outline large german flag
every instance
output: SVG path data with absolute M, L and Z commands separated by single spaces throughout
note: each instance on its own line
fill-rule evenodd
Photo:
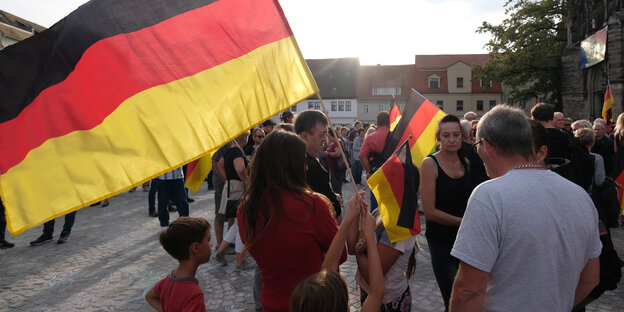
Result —
M 208 153 L 265 119 L 316 93 L 318 89 L 297 45 L 277 0 L 223 0 L 217 1 L 177 0 L 92 0 L 44 32 L 0 51 L 0 191 L 7 210 L 8 229 L 15 234 L 125 190 Z
M 435 133 L 439 120 L 443 118 L 446 114 L 416 91 L 412 89 L 407 103 L 403 111 L 402 116 L 394 130 L 387 138 L 382 155 L 386 160 L 397 149 L 400 143 L 408 139 L 411 135 L 413 139 L 409 140 L 409 144 L 413 163 L 419 168 L 424 158 L 429 155 L 436 145 Z
M 408 145 L 409 138 L 398 149 L 369 179 L 368 183 L 379 204 L 379 211 L 385 228 L 391 242 L 401 241 L 419 233 L 421 229 L 420 220 L 418 214 L 418 205 L 417 194 L 419 179 L 418 170 L 413 166 L 412 159 Z

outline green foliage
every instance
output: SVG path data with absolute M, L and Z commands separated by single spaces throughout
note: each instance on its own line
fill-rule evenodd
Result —
M 485 21 L 477 30 L 478 33 L 491 33 L 492 38 L 485 46 L 495 57 L 482 66 L 474 69 L 479 73 L 478 78 L 486 82 L 490 80 L 501 82 L 512 89 L 508 95 L 510 102 L 520 102 L 532 99 L 537 99 L 561 107 L 561 54 L 566 44 L 567 33 L 566 22 L 569 4 L 574 8 L 574 1 L 560 1 L 548 0 L 540 1 L 518 0 L 508 0 L 505 5 L 507 18 L 498 26 Z

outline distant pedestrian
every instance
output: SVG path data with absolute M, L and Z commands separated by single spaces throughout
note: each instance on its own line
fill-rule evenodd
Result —
M 288 110 L 287 110 L 283 112 L 282 113 L 280 119 L 282 123 L 286 123 L 293 124 L 294 114 L 292 111 Z
M 55 221 L 55 219 L 53 219 L 44 223 L 43 234 L 35 240 L 30 242 L 30 246 L 37 246 L 53 241 L 53 236 Z M 66 243 L 69 239 L 70 234 L 75 221 L 77 211 L 73 211 L 65 215 L 65 218 L 63 228 L 57 243 L 61 244 Z
M 451 311 L 570 311 L 598 284 L 600 267 L 598 257 L 601 252 L 597 212 L 589 195 L 579 186 L 544 168 L 535 156 L 532 144 L 532 129 L 522 110 L 504 105 L 498 105 L 483 116 L 478 125 L 476 149 L 483 160 L 488 174 L 492 179 L 481 184 L 474 190 L 470 198 L 451 255 L 461 260 L 454 284 L 451 299 Z
M 164 249 L 173 257 L 179 261 L 179 265 L 171 274 L 160 281 L 144 296 L 146 300 L 156 311 L 206 311 L 204 295 L 195 276 L 198 266 L 209 261 L 212 251 L 210 225 L 204 218 L 181 217 L 171 223 L 168 228 L 162 231 L 159 237 L 160 242 Z
M 390 114 L 386 111 L 382 111 L 377 114 L 376 119 L 377 128 L 374 132 L 366 137 L 360 151 L 359 156 L 362 166 L 366 172 L 367 178 L 371 176 L 384 162 L 381 154 L 384 148 L 385 142 L 390 130 Z M 375 197 L 371 191 L 370 202 L 371 202 L 370 209 L 374 209 L 378 207 Z
M 5 216 L 5 208 L 3 204 L 1 197 L 0 199 L 0 249 L 6 249 L 14 247 L 14 244 L 7 241 L 5 239 L 6 219 Z
M 168 207 L 170 199 L 175 203 L 178 213 L 180 217 L 189 215 L 189 211 L 184 184 L 184 175 L 181 167 L 179 167 L 158 177 L 160 185 L 158 191 L 158 216 L 161 227 L 165 227 L 169 225 L 169 214 Z

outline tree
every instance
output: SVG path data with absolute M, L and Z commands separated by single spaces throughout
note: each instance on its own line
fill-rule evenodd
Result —
M 566 20 L 569 6 L 573 6 L 575 1 L 555 0 L 534 1 L 526 0 L 508 0 L 505 4 L 507 18 L 500 25 L 493 25 L 486 21 L 477 29 L 477 33 L 491 33 L 492 39 L 484 46 L 495 56 L 482 66 L 474 68 L 478 73 L 478 79 L 485 81 L 491 80 L 500 82 L 511 88 L 508 96 L 511 102 L 521 102 L 531 99 L 536 99 L 554 105 L 557 110 L 561 110 L 561 55 L 566 44 L 567 34 Z

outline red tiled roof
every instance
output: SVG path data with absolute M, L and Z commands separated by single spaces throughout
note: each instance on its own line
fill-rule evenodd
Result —
M 372 92 L 373 87 L 401 87 L 401 94 L 396 96 L 397 99 L 406 100 L 410 90 L 414 84 L 413 79 L 414 74 L 416 71 L 413 65 L 378 65 L 374 66 L 360 66 L 360 75 L 358 83 L 358 100 L 385 100 L 392 101 L 392 95 L 373 95 Z

